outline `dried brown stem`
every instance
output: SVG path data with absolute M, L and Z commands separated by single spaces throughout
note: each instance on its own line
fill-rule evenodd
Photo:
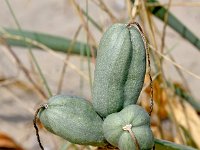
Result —
M 164 21 L 164 25 L 162 34 L 161 43 L 161 53 L 163 53 L 165 45 L 165 37 L 166 33 L 167 23 L 169 11 L 171 4 L 172 0 L 169 0 L 166 13 L 165 12 Z
M 82 22 L 82 24 L 84 28 L 86 33 L 87 33 L 88 37 L 90 40 L 87 42 L 89 42 L 89 46 L 91 50 L 92 60 L 94 64 L 95 62 L 95 51 L 93 46 L 91 45 L 95 45 L 95 46 L 97 45 L 95 39 L 92 35 L 92 34 L 88 28 L 86 20 L 85 20 L 80 8 L 80 7 L 76 2 L 75 0 L 72 0 L 73 6 L 74 6 L 77 13 L 80 18 L 80 19 Z
M 37 126 L 37 116 L 39 112 L 42 108 L 47 109 L 48 107 L 48 105 L 46 104 L 41 105 L 37 110 L 36 110 L 33 121 L 33 124 L 36 131 L 37 140 L 41 149 L 42 150 L 44 150 L 44 148 L 41 142 L 39 134 L 39 130 Z
M 77 30 L 71 43 L 70 44 L 69 48 L 66 53 L 66 56 L 65 61 L 68 61 L 70 57 L 70 54 L 74 45 L 78 35 L 80 31 L 82 26 L 80 25 Z M 58 95 L 61 91 L 62 86 L 64 77 L 64 75 L 66 71 L 67 64 L 65 63 L 64 63 L 61 74 L 58 85 L 57 93 Z
M 149 114 L 151 117 L 151 114 L 153 110 L 153 104 L 154 106 L 153 97 L 153 81 L 151 75 L 151 67 L 150 56 L 149 47 L 146 39 L 142 28 L 139 23 L 135 22 L 132 22 L 128 23 L 127 27 L 131 27 L 132 25 L 136 25 L 140 32 L 144 42 L 146 51 L 147 52 L 148 68 L 148 73 L 150 81 L 150 109 Z
M 93 2 L 105 12 L 107 13 L 110 18 L 111 18 L 112 22 L 117 22 L 117 19 L 112 13 L 103 1 L 104 0 L 98 0 L 98 3 L 96 0 L 92 0 Z
M 15 60 L 20 69 L 23 71 L 27 78 L 32 84 L 35 88 L 38 94 L 39 93 L 41 95 L 43 100 L 45 100 L 47 96 L 46 95 L 34 81 L 31 77 L 30 73 L 29 72 L 24 66 L 23 64 L 18 57 L 14 52 L 11 47 L 7 44 L 5 39 L 1 38 L 1 41 L 0 42 L 3 43 L 3 44 L 13 57 Z

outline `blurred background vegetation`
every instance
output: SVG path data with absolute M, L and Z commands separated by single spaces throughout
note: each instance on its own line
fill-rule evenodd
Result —
M 45 102 L 50 96 L 61 93 L 71 95 L 76 95 L 84 97 L 91 101 L 91 93 L 96 54 L 99 41 L 104 31 L 111 25 L 118 22 L 127 23 L 131 20 L 139 22 L 143 29 L 148 40 L 150 49 L 154 94 L 154 110 L 151 119 L 151 124 L 155 137 L 166 140 L 200 149 L 200 120 L 199 116 L 200 112 L 200 98 L 199 94 L 200 84 L 200 38 L 200 32 L 199 28 L 200 18 L 200 4 L 199 0 L 153 0 L 103 0 L 62 0 L 58 1 L 54 0 L 20 0 L 16 1 L 0 0 L 0 109 L 0 149 L 6 148 L 34 150 L 39 149 L 32 123 L 33 116 L 36 109 L 40 104 Z M 89 146 L 78 146 L 65 141 L 47 132 L 41 125 L 40 130 L 42 142 L 46 149 L 52 150 L 77 149 L 96 149 Z M 143 90 L 141 94 L 139 103 L 148 110 L 149 108 L 149 80 L 147 75 Z

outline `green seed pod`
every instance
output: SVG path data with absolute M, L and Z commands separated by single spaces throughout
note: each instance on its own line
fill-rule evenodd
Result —
M 82 98 L 67 96 L 61 95 L 60 95 L 50 98 L 47 104 L 48 108 L 42 108 L 39 113 L 39 118 L 42 123 L 47 130 L 73 143 L 77 144 L 88 145 L 101 146 L 105 145 L 105 139 L 103 135 L 103 131 L 102 127 L 103 121 L 100 117 L 94 110 L 92 106 L 89 102 Z
M 120 148 L 120 150 L 145 150 L 150 149 L 153 147 L 154 143 L 154 138 L 152 132 L 150 128 L 150 118 L 147 112 L 141 107 L 137 105 L 130 105 L 128 106 L 117 113 L 114 113 L 106 117 L 103 124 L 103 129 L 104 135 L 107 141 L 114 146 L 116 146 Z
M 93 105 L 96 111 L 103 117 L 105 117 L 109 114 L 120 111 L 124 107 L 131 104 L 135 104 L 137 101 L 141 90 L 143 86 L 144 78 L 146 70 L 146 52 L 143 40 L 141 35 L 137 28 L 133 27 L 128 27 L 124 24 L 114 24 L 105 32 L 100 42 L 99 47 L 97 54 L 97 58 L 94 79 L 93 90 L 92 94 L 93 100 Z

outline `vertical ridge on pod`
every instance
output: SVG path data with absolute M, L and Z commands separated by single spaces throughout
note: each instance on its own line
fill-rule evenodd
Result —
M 130 36 L 132 47 L 132 58 L 131 63 L 129 69 L 129 71 L 124 89 L 124 107 L 128 106 L 129 105 L 137 103 L 138 99 L 139 96 L 142 89 L 146 72 L 146 51 L 143 39 L 139 31 L 136 27 L 132 26 L 130 27 L 129 28 Z

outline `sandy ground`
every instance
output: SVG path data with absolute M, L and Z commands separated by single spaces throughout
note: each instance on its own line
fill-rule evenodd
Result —
M 19 0 L 17 1 L 10 1 L 13 8 L 22 28 L 28 30 L 38 31 L 61 36 L 72 38 L 78 27 L 80 22 L 74 10 L 69 1 L 65 0 L 55 1 L 57 0 Z M 32 125 L 33 113 L 36 108 L 41 102 L 36 95 L 26 88 L 22 90 L 13 86 L 9 86 L 9 90 L 2 87 L 0 89 L 0 132 L 3 131 L 12 137 L 27 149 L 30 150 L 34 150 L 39 149 L 36 140 Z M 174 47 L 172 53 L 176 61 L 185 68 L 196 74 L 200 75 L 200 54 L 198 50 L 169 28 L 167 28 L 166 39 L 166 45 L 170 48 Z M 50 54 L 42 51 L 35 50 L 34 53 L 44 73 L 53 92 L 56 93 L 57 85 L 61 70 L 63 64 L 61 60 Z M 65 75 L 65 79 L 62 93 L 82 96 L 88 99 L 91 97 L 89 83 L 83 80 L 83 87 L 81 92 L 80 88 L 80 84 L 82 81 L 76 71 L 68 67 Z M 177 17 L 199 37 L 200 37 L 199 23 L 200 23 L 200 11 L 199 7 L 172 7 L 171 10 Z M 18 75 L 17 79 L 24 80 L 23 72 L 18 72 L 16 65 L 11 61 L 5 52 L 0 46 L 0 76 L 13 76 Z M 16 26 L 10 14 L 5 2 L 2 0 L 0 3 L 0 26 L 16 28 Z M 110 23 L 108 16 L 97 8 L 94 4 L 89 5 L 89 13 L 101 24 L 106 28 Z M 126 16 L 125 5 L 122 1 L 109 1 L 109 7 L 113 10 L 115 17 L 120 18 Z M 199 90 L 200 86 L 200 80 L 197 79 L 185 73 L 183 74 L 187 80 L 194 97 L 200 100 Z M 70 56 L 70 62 L 75 64 L 79 69 L 82 63 L 82 69 L 85 74 L 88 75 L 87 66 L 87 59 L 84 57 L 82 61 L 79 56 Z M 42 139 L 46 149 L 53 150 L 56 142 L 54 138 L 53 138 L 47 133 L 42 132 Z M 26 49 L 20 48 L 13 48 L 25 65 L 30 68 L 30 63 L 28 54 Z M 164 68 L 167 73 L 168 78 L 177 81 L 181 81 L 175 70 L 170 63 L 166 62 Z M 101 34 L 91 26 L 91 30 L 94 34 L 97 41 L 99 41 Z M 85 32 L 82 31 L 77 40 L 85 41 L 86 37 Z M 161 31 L 163 25 L 155 18 L 159 30 Z M 85 9 L 85 1 L 79 0 L 79 4 Z M 175 2 L 187 2 L 183 0 L 178 0 Z M 66 57 L 62 54 L 58 54 L 63 58 Z M 94 65 L 92 63 L 92 73 L 94 69 Z M 161 2 L 167 2 L 166 0 Z

